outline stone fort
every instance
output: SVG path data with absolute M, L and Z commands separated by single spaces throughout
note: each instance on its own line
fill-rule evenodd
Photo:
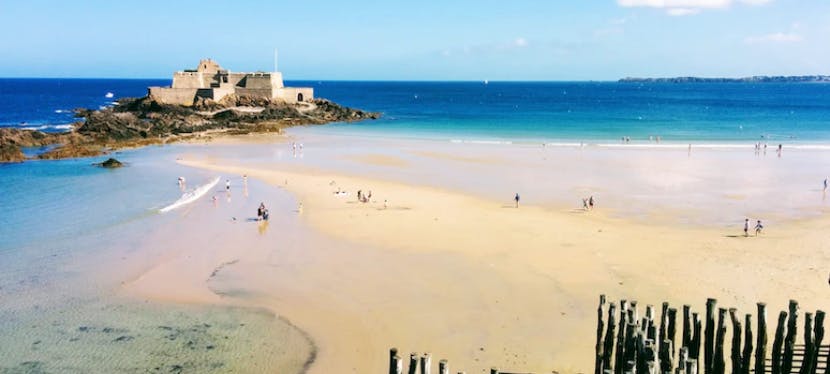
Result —
M 287 103 L 307 102 L 313 100 L 313 88 L 303 87 L 285 87 L 281 72 L 258 72 L 250 73 L 232 72 L 223 68 L 217 63 L 209 58 L 200 61 L 198 67 L 194 70 L 179 71 L 174 73 L 171 87 L 148 87 L 148 95 L 155 100 L 162 103 L 189 106 L 193 104 L 197 98 L 204 98 L 218 101 L 230 94 L 245 96 L 261 97 L 276 100 L 281 100 Z

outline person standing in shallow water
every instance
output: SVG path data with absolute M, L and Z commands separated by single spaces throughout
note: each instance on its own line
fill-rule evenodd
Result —
M 515 207 L 518 208 L 519 206 L 520 199 L 520 195 L 517 193 L 516 193 L 514 198 L 515 202 Z

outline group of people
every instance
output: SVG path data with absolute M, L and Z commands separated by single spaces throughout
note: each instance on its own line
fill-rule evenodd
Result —
M 749 236 L 750 225 L 750 221 L 749 218 L 746 218 L 745 221 L 743 230 L 746 238 L 747 237 Z M 763 228 L 763 226 L 761 220 L 757 220 L 757 222 L 754 228 L 755 232 L 755 236 L 756 236 L 762 232 Z
M 264 202 L 263 204 L 262 201 L 257 210 L 257 221 L 267 221 L 269 217 L 269 212 L 267 208 L 265 207 Z
M 592 195 L 588 198 L 583 198 L 582 201 L 583 205 L 583 209 L 587 211 L 588 210 L 592 210 L 594 207 L 594 199 Z
M 367 191 L 369 192 L 365 194 L 361 191 L 363 190 L 359 190 L 358 189 L 357 194 L 358 201 L 363 203 L 367 203 L 371 201 L 372 193 L 371 191 Z

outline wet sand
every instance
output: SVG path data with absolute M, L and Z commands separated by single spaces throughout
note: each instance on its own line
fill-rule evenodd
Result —
M 707 296 L 719 298 L 721 305 L 752 312 L 756 301 L 765 301 L 773 310 L 784 308 L 790 298 L 799 299 L 806 309 L 827 308 L 827 271 L 820 266 L 830 258 L 830 249 L 822 229 L 828 224 L 820 192 L 811 187 L 813 167 L 829 156 L 821 151 L 789 154 L 783 158 L 760 161 L 739 151 L 702 150 L 690 156 L 670 149 L 625 150 L 489 148 L 394 140 L 389 145 L 298 133 L 293 140 L 305 143 L 303 154 L 295 155 L 284 139 L 271 144 L 188 146 L 183 149 L 181 163 L 227 175 L 248 175 L 292 195 L 271 212 L 280 225 L 270 222 L 264 245 L 246 249 L 253 238 L 262 238 L 252 226 L 237 234 L 234 223 L 211 227 L 239 241 L 239 246 L 215 246 L 209 239 L 158 264 L 124 287 L 129 293 L 156 300 L 221 303 L 268 308 L 308 333 L 318 349 L 311 373 L 386 371 L 388 348 L 433 353 L 434 359 L 449 358 L 453 370 L 476 372 L 494 366 L 513 371 L 542 372 L 588 372 L 592 366 L 597 295 L 604 292 L 613 300 L 624 298 L 646 304 L 691 304 L 700 311 Z M 762 236 L 743 238 L 739 229 L 745 215 L 765 217 L 771 217 Z M 593 191 L 599 198 L 595 211 L 582 212 L 578 198 Z M 371 203 L 357 203 L 356 191 L 372 192 Z M 510 199 L 517 190 L 523 193 L 522 207 L 515 209 Z M 732 186 L 753 186 L 734 193 L 711 193 L 732 190 Z M 169 290 L 168 284 L 183 284 L 180 290 Z M 735 168 L 750 162 L 755 168 Z

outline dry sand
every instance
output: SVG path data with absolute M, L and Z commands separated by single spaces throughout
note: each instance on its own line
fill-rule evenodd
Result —
M 429 168 L 429 164 L 396 160 L 395 156 L 364 152 L 362 156 L 345 156 L 328 168 L 237 156 L 215 147 L 189 149 L 181 164 L 260 179 L 289 192 L 304 206 L 301 213 L 288 208 L 274 213 L 294 221 L 278 228 L 272 244 L 249 252 L 236 248 L 190 249 L 164 261 L 126 286 L 132 292 L 154 298 L 195 302 L 218 302 L 270 308 L 307 332 L 319 348 L 310 373 L 369 373 L 386 371 L 389 347 L 434 354 L 432 359 L 447 358 L 453 371 L 479 372 L 492 366 L 519 372 L 588 372 L 592 369 L 598 295 L 605 292 L 613 302 L 622 298 L 657 305 L 664 301 L 702 311 L 706 297 L 718 298 L 721 306 L 737 307 L 742 312 L 754 312 L 755 301 L 767 301 L 773 315 L 791 298 L 800 300 L 805 309 L 828 309 L 827 268 L 830 253 L 825 228 L 829 222 L 825 217 L 783 220 L 760 236 L 745 238 L 733 227 L 665 224 L 674 221 L 624 219 L 601 208 L 589 212 L 547 204 L 513 207 L 508 195 L 503 201 L 467 193 L 451 183 L 441 189 L 442 179 L 408 184 L 359 171 L 366 165 L 401 168 Z M 356 191 L 373 192 L 371 203 L 357 203 Z M 558 175 L 558 182 L 577 189 L 581 181 Z M 423 150 L 422 157 L 444 158 L 440 150 Z M 477 155 L 451 155 L 457 161 L 482 159 Z M 215 269 L 221 268 L 221 279 L 208 280 Z M 650 150 L 652 158 L 661 159 L 663 150 Z M 175 282 L 183 286 L 174 290 L 165 286 Z M 463 166 L 453 165 L 457 173 L 465 173 Z M 350 194 L 333 194 L 339 189 Z

